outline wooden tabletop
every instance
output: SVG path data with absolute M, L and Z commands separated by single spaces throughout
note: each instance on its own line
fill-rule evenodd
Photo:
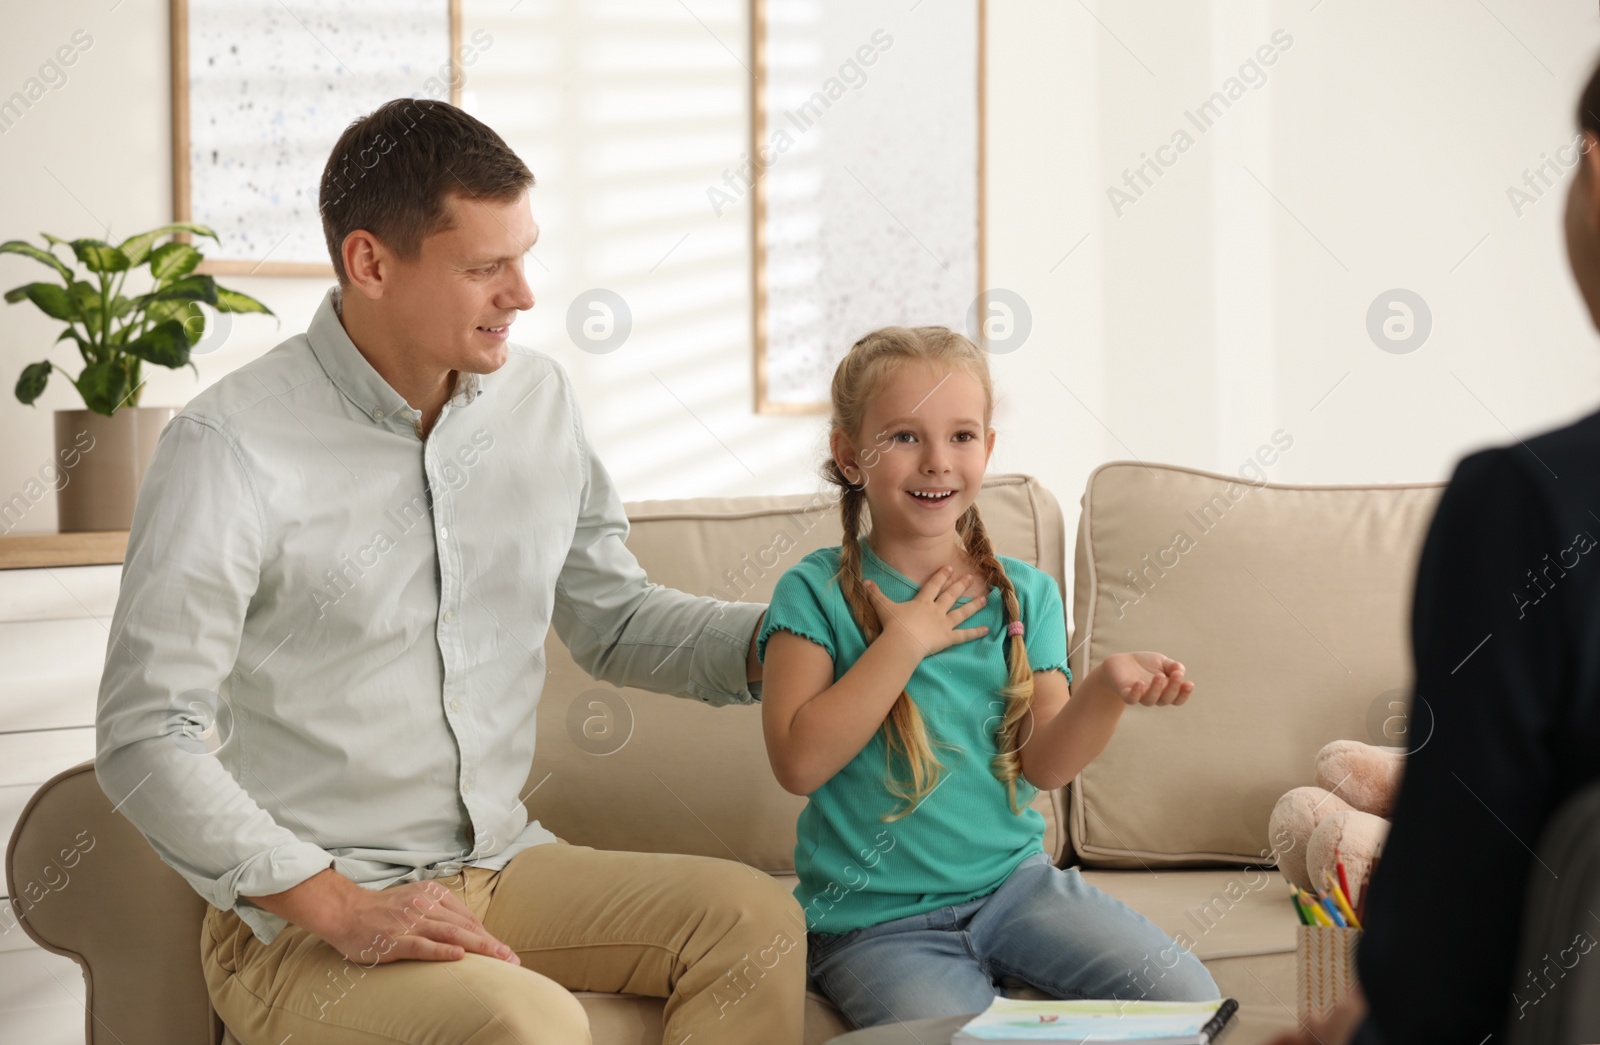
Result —
M 0 536 L 0 569 L 10 569 L 109 564 L 122 564 L 126 548 L 129 531 L 98 531 L 70 533 Z

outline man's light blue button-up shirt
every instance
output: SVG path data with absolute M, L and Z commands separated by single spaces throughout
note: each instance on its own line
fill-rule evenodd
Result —
M 580 666 L 599 679 L 726 704 L 759 700 L 759 684 L 745 684 L 747 646 L 763 606 L 695 597 L 650 583 L 624 542 L 628 526 L 616 488 L 587 441 L 568 375 L 550 356 L 513 346 L 504 366 L 489 375 L 459 373 L 454 393 L 424 440 L 419 415 L 362 356 L 342 326 L 333 287 L 304 335 L 293 337 L 203 391 L 164 429 L 141 488 L 129 539 L 97 707 L 97 776 L 112 801 L 211 905 L 237 911 L 266 943 L 286 924 L 246 898 L 282 892 L 329 866 L 368 888 L 450 873 L 464 864 L 495 868 L 554 835 L 527 816 L 520 798 L 534 756 L 536 713 L 545 675 L 542 647 L 552 624 Z

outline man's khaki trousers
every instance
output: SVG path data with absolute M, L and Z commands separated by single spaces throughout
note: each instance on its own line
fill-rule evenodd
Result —
M 474 867 L 436 881 L 457 893 L 490 933 L 518 953 L 522 966 L 470 952 L 458 961 L 405 961 L 369 965 L 350 960 L 303 928 L 289 924 L 266 946 L 234 912 L 208 908 L 201 937 L 203 968 L 213 1006 L 244 1045 L 306 1045 L 343 1042 L 424 1045 L 588 1045 L 591 1041 L 586 1012 L 570 991 L 621 992 L 665 998 L 663 1045 L 800 1045 L 807 971 L 803 915 L 792 895 L 776 879 L 739 863 L 709 857 L 605 851 L 562 841 L 525 849 L 500 872 Z

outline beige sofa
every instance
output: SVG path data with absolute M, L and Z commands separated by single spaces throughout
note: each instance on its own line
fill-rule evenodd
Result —
M 1085 491 L 1074 575 L 1072 665 L 1076 678 L 1117 649 L 1156 648 L 1185 661 L 1198 690 L 1183 709 L 1129 709 L 1109 749 L 1067 790 L 1038 796 L 1058 862 L 1082 864 L 1087 879 L 1148 915 L 1205 961 L 1221 988 L 1269 1026 L 1292 1023 L 1294 916 L 1272 861 L 1267 815 L 1279 794 L 1310 779 L 1312 753 L 1335 737 L 1379 740 L 1409 682 L 1405 626 L 1416 554 L 1442 483 L 1364 487 L 1249 486 L 1234 476 L 1120 461 L 1098 468 Z M 804 800 L 781 790 L 768 770 L 756 707 L 718 707 L 600 684 L 581 674 L 553 634 L 528 801 L 530 813 L 568 841 L 605 848 L 692 853 L 736 860 L 791 881 L 795 820 Z M 198 936 L 203 903 L 111 807 L 87 762 L 48 781 L 24 810 L 5 855 L 12 884 L 90 831 L 105 854 L 81 864 L 61 898 L 38 906 L 23 923 L 35 941 L 81 964 L 88 987 L 87 1035 L 94 1044 L 208 1045 L 233 1040 L 210 1009 L 198 966 Z M 730 599 L 765 600 L 782 571 L 811 548 L 837 543 L 837 514 L 824 497 L 786 496 L 647 502 L 630 505 L 630 545 L 656 582 Z M 1065 579 L 1064 519 L 1056 499 L 1031 477 L 1004 474 L 987 480 L 979 503 L 1000 550 Z M 660 1042 L 660 1000 L 582 993 L 598 1045 Z M 808 1002 L 805 1041 L 818 1044 L 850 1029 L 831 1005 L 814 993 Z

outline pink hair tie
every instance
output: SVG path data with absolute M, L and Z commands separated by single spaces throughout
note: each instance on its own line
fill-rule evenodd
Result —
M 1024 634 L 1024 623 L 1018 620 L 1009 623 L 1007 627 L 1007 634 L 1014 636 L 1020 636 Z

